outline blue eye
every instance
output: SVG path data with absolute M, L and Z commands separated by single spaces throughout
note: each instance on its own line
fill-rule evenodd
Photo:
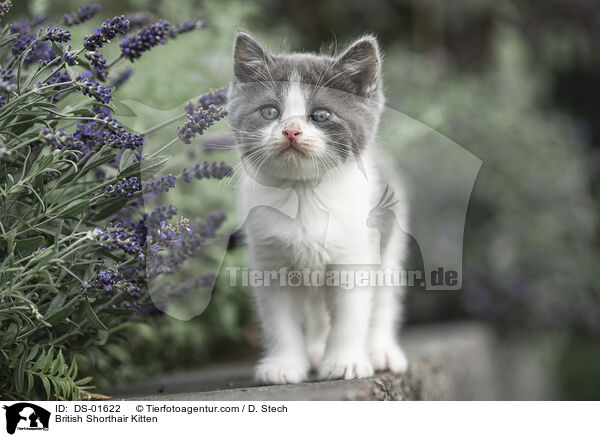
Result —
M 324 109 L 317 109 L 310 114 L 310 118 L 314 121 L 320 123 L 329 120 L 331 117 L 331 113 L 328 111 Z
M 279 110 L 276 107 L 272 106 L 265 106 L 267 107 L 263 107 L 260 111 L 262 117 L 267 120 L 274 120 L 278 118 L 280 114 Z

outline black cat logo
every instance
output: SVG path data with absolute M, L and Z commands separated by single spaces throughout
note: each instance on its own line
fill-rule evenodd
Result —
M 14 434 L 17 427 L 21 430 L 48 430 L 50 416 L 50 412 L 34 404 L 23 402 L 3 407 L 6 411 L 6 427 L 8 434 Z

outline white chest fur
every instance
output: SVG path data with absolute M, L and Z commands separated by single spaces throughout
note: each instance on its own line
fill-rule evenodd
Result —
M 359 169 L 356 162 L 350 161 L 344 166 L 325 176 L 319 184 L 297 182 L 290 188 L 282 189 L 261 185 L 250 180 L 244 182 L 240 193 L 242 212 L 246 218 L 246 227 L 252 256 L 261 264 L 300 269 L 308 268 L 323 269 L 326 264 L 379 264 L 379 232 L 366 226 L 369 214 L 374 205 L 375 189 L 374 180 Z

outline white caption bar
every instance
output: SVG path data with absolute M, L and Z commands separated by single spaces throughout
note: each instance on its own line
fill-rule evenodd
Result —
M 35 436 L 31 431 L 46 431 L 43 435 L 78 436 L 117 436 L 138 433 L 143 436 L 164 435 L 272 436 L 283 437 L 298 435 L 318 436 L 357 435 L 371 436 L 418 435 L 471 436 L 542 435 L 546 436 L 588 435 L 592 432 L 598 432 L 597 419 L 600 408 L 600 402 L 332 402 L 263 402 L 259 401 L 217 402 L 213 401 L 181 402 L 128 401 L 124 402 L 0 402 L 4 408 L 0 435 Z

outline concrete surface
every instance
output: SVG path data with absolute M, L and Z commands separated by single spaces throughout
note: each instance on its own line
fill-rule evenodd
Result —
M 552 399 L 552 391 L 541 359 L 535 354 L 536 347 L 522 340 L 517 348 L 499 342 L 485 325 L 473 322 L 434 325 L 408 329 L 401 338 L 410 362 L 409 370 L 404 375 L 380 374 L 370 378 L 346 381 L 316 381 L 293 385 L 267 386 L 256 386 L 252 377 L 254 362 L 227 363 L 161 377 L 144 382 L 121 387 L 110 392 L 114 399 L 145 400 L 315 400 L 489 400 L 512 399 Z M 525 392 L 518 387 L 526 382 L 528 388 Z

